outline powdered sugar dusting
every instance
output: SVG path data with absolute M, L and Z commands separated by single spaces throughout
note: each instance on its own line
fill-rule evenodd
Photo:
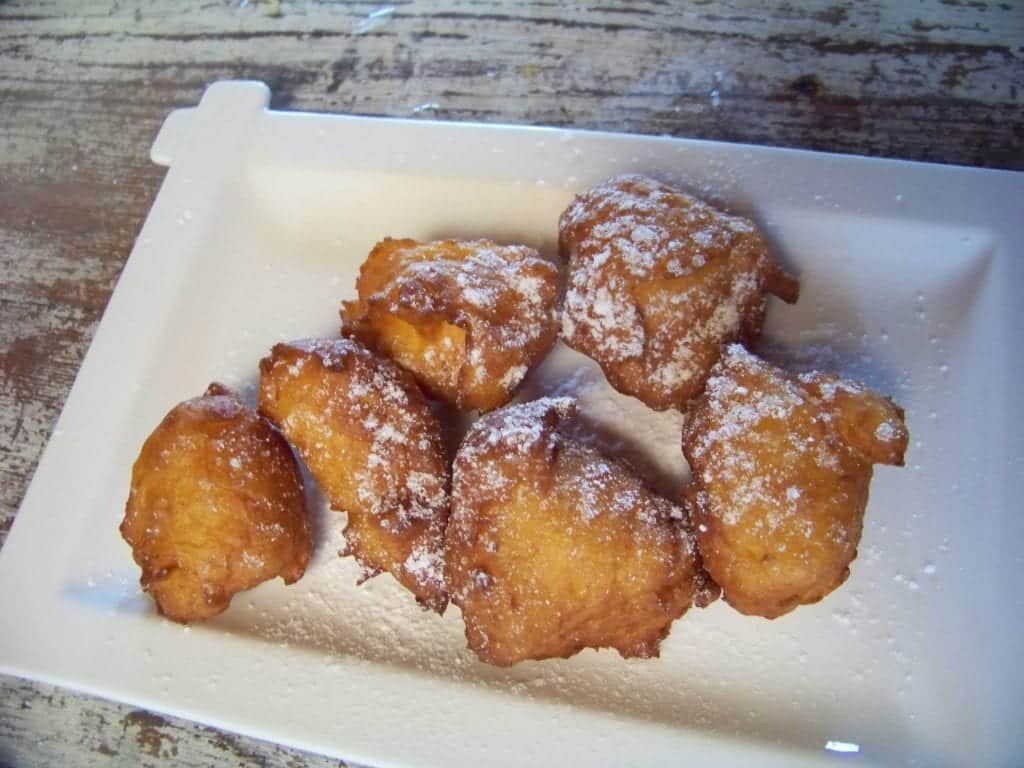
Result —
M 483 417 L 472 426 L 456 456 L 453 477 L 453 508 L 447 535 L 448 579 L 453 602 L 463 610 L 469 645 L 484 659 L 500 663 L 573 654 L 583 646 L 615 647 L 626 657 L 651 655 L 671 622 L 704 594 L 692 538 L 679 507 L 651 492 L 629 467 L 574 440 L 562 431 L 574 417 L 575 402 L 567 398 L 545 398 L 502 408 Z
M 896 437 L 897 431 L 893 424 L 889 421 L 882 421 L 876 428 L 874 435 L 877 439 L 887 442 L 891 441 Z
M 577 408 L 575 400 L 568 397 L 547 397 L 507 407 L 481 418 L 470 428 L 457 455 L 453 470 L 453 486 L 471 497 L 477 505 L 507 497 L 510 490 L 520 483 L 544 482 L 556 454 L 567 451 L 580 457 L 578 473 L 573 478 L 559 477 L 558 487 L 571 494 L 576 501 L 581 521 L 587 522 L 602 514 L 628 515 L 651 525 L 673 518 L 682 519 L 682 510 L 670 502 L 645 491 L 638 477 L 618 463 L 566 436 L 562 430 L 568 428 Z M 535 492 L 539 498 L 548 495 L 551 491 L 540 489 Z
M 467 467 L 475 473 L 482 471 L 476 478 L 473 489 L 490 496 L 500 495 L 516 483 L 519 476 L 507 474 L 502 464 L 486 462 L 486 456 L 497 449 L 502 452 L 525 457 L 533 453 L 544 455 L 554 450 L 560 439 L 555 431 L 556 424 L 575 413 L 575 402 L 570 398 L 546 398 L 502 409 L 477 420 L 466 434 L 453 467 L 453 487 L 461 482 L 460 472 Z
M 622 298 L 629 293 L 625 282 L 616 278 L 606 278 L 607 285 L 598 285 L 587 272 L 575 271 L 570 278 L 570 287 L 566 294 L 562 326 L 563 337 L 572 342 L 580 328 L 586 328 L 593 345 L 603 357 L 612 362 L 616 362 L 640 357 L 644 352 L 645 332 L 639 312 L 635 304 Z
M 693 404 L 684 430 L 683 449 L 694 470 L 695 485 L 688 490 L 706 568 L 721 586 L 726 599 L 743 612 L 775 618 L 802 604 L 817 602 L 844 581 L 860 540 L 873 462 L 900 463 L 903 445 L 887 445 L 879 439 L 877 421 L 887 417 L 902 426 L 902 412 L 890 401 L 860 385 L 826 373 L 788 374 L 734 344 L 727 348 L 713 370 L 703 395 Z
M 686 426 L 684 442 L 688 458 L 700 468 L 699 481 L 714 499 L 705 512 L 713 508 L 715 517 L 725 525 L 761 525 L 774 532 L 784 520 L 796 513 L 801 491 L 797 483 L 788 483 L 781 488 L 769 467 L 760 465 L 762 456 L 781 455 L 780 466 L 798 468 L 809 459 L 820 467 L 829 468 L 831 449 L 810 434 L 800 434 L 789 428 L 799 413 L 816 425 L 826 418 L 797 382 L 774 373 L 771 366 L 755 357 L 740 345 L 734 344 L 728 347 L 709 378 L 694 421 Z M 797 525 L 793 529 L 804 533 L 805 527 Z
M 763 295 L 767 273 L 776 267 L 751 222 L 722 212 L 697 199 L 642 176 L 623 176 L 601 184 L 576 198 L 560 218 L 560 238 L 570 266 L 562 323 L 562 336 L 572 346 L 594 357 L 616 376 L 609 376 L 616 386 L 655 407 L 682 406 L 688 398 L 697 393 L 717 355 L 719 345 L 756 329 L 764 309 Z
M 276 417 L 291 442 L 295 445 L 337 509 L 352 514 L 359 525 L 348 530 L 354 553 L 360 557 L 359 542 L 367 524 L 360 516 L 372 516 L 381 530 L 395 537 L 395 547 L 412 546 L 418 554 L 403 571 L 425 587 L 436 589 L 438 583 L 425 563 L 430 551 L 439 555 L 444 520 L 448 512 L 447 476 L 439 422 L 410 375 L 391 362 L 372 353 L 348 339 L 302 341 L 275 346 L 272 356 L 261 362 L 261 407 Z M 302 374 L 298 379 L 290 373 L 300 359 Z M 281 400 L 292 403 L 279 412 Z
M 518 365 L 509 368 L 501 379 L 500 386 L 505 390 L 510 391 L 516 387 L 524 378 L 528 371 L 527 365 Z
M 845 511 L 860 501 L 856 477 L 870 478 L 869 465 L 840 428 L 840 421 L 850 418 L 835 398 L 840 391 L 854 397 L 858 403 L 874 403 L 878 397 L 856 383 L 817 373 L 790 376 L 751 354 L 739 344 L 730 345 L 714 369 L 684 431 L 684 451 L 696 470 L 701 492 L 694 495 L 702 520 L 773 534 L 783 526 L 791 540 L 818 537 L 815 520 L 828 520 L 830 541 L 853 548 L 860 531 L 860 518 Z M 879 440 L 897 430 L 885 421 L 874 432 Z M 807 477 L 814 477 L 814 485 L 807 485 Z
M 527 372 L 546 353 L 557 334 L 557 269 L 534 249 L 518 245 L 503 246 L 488 240 L 421 242 L 386 239 L 373 250 L 363 268 L 376 277 L 379 271 L 388 277 L 382 284 L 360 285 L 360 302 L 347 304 L 343 312 L 344 330 L 374 346 L 381 344 L 388 350 L 388 340 L 375 337 L 373 318 L 382 313 L 428 329 L 440 320 L 465 332 L 465 353 L 456 358 L 447 335 L 435 342 L 430 332 L 421 337 L 422 353 L 396 356 L 435 395 L 464 409 L 489 409 L 506 401 Z M 445 355 L 445 367 L 438 371 L 438 354 Z
M 418 582 L 431 585 L 440 590 L 444 590 L 443 558 L 441 552 L 421 546 L 415 546 L 402 567 L 413 576 Z

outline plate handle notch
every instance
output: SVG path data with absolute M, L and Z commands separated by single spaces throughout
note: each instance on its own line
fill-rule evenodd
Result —
M 241 123 L 253 121 L 269 107 L 271 93 L 267 85 L 259 81 L 219 81 L 207 87 L 197 108 L 178 109 L 171 112 L 164 122 L 151 148 L 150 155 L 153 162 L 159 165 L 170 166 L 179 153 L 178 149 L 187 146 L 198 112 L 203 121 L 223 125 L 227 131 Z

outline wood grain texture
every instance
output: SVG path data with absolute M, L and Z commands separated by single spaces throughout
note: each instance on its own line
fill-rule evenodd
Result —
M 605 2 L 583 6 L 552 1 L 527 4 L 492 0 L 375 3 L 86 1 L 80 2 L 0 2 L 0 543 L 6 537 L 39 456 L 163 174 L 148 161 L 148 146 L 169 109 L 196 103 L 208 83 L 223 78 L 259 78 L 270 84 L 275 108 L 579 127 L 725 140 L 1024 170 L 1024 3 L 930 0 L 911 3 L 836 2 Z M 3 677 L 0 681 L 0 765 L 213 764 L 320 766 L 334 762 L 45 686 Z
M 4 694 L 0 701 L 0 766 L 96 766 L 112 764 L 143 767 L 172 765 L 182 768 L 207 768 L 218 765 L 300 768 L 338 768 L 346 763 L 221 731 L 187 721 L 84 696 L 43 684 L 34 684 L 13 678 L 4 679 Z

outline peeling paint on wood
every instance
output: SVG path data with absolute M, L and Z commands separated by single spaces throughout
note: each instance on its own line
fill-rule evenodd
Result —
M 183 720 L 65 691 L 51 686 L 0 676 L 4 691 L 0 699 L 0 765 L 21 768 L 31 766 L 104 766 L 112 764 L 145 767 L 172 765 L 182 768 L 206 768 L 225 765 L 259 768 L 285 766 L 294 768 L 345 768 L 343 762 L 224 732 Z
M 163 174 L 147 160 L 150 143 L 168 110 L 195 103 L 209 81 L 250 77 L 268 82 L 276 108 L 579 127 L 714 139 L 1024 170 L 1024 4 L 1017 2 L 788 2 L 709 0 L 693 4 L 612 0 L 567 12 L 563 4 L 466 0 L 344 3 L 91 0 L 77 2 L 0 2 L 0 543 L 5 539 L 32 472 Z M 332 761 L 38 684 L 3 677 L 0 682 L 0 764 L 88 766 L 115 762 L 134 765 L 338 765 Z

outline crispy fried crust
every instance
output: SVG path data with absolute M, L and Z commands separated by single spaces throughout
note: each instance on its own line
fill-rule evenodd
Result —
M 598 361 L 612 386 L 656 409 L 681 408 L 701 390 L 723 342 L 752 340 L 759 336 L 765 309 L 765 293 L 771 293 L 792 304 L 798 297 L 798 282 L 775 263 L 762 236 L 750 220 L 726 214 L 691 196 L 646 177 L 633 175 L 611 179 L 578 196 L 562 215 L 559 222 L 559 250 L 570 268 L 562 322 L 562 338 L 572 347 Z
M 685 492 L 706 569 L 722 587 L 724 599 L 741 612 L 775 618 L 802 604 L 816 602 L 840 585 L 849 576 L 849 565 L 856 556 L 874 462 L 901 465 L 909 437 L 901 409 L 879 394 L 830 374 L 812 373 L 795 377 L 757 358 L 738 345 L 730 345 L 714 369 L 704 394 L 693 403 L 684 429 L 683 451 L 693 470 L 693 482 Z
M 484 661 L 505 666 L 522 660 L 570 656 L 587 647 L 613 647 L 624 657 L 654 657 L 672 622 L 696 601 L 704 605 L 716 596 L 715 587 L 705 582 L 690 535 L 681 522 L 682 509 L 648 491 L 630 469 L 558 433 L 558 423 L 573 412 L 574 402 L 565 398 L 540 400 L 495 411 L 473 425 L 455 459 L 453 479 L 453 511 L 446 538 L 445 568 L 453 600 L 462 610 L 469 647 Z
M 298 341 L 274 346 L 271 355 L 260 362 L 259 411 L 277 425 L 298 451 L 335 509 L 348 513 L 348 523 L 344 531 L 349 551 L 362 564 L 366 577 L 388 571 L 425 606 L 442 613 L 447 603 L 440 559 L 448 513 L 447 470 L 438 420 L 410 374 L 348 339 Z
M 264 420 L 243 405 L 236 393 L 213 383 L 204 395 L 175 406 L 146 440 L 133 467 L 130 493 L 120 530 L 142 572 L 141 583 L 162 614 L 181 623 L 205 619 L 226 610 L 234 594 L 280 575 L 288 585 L 301 578 L 312 552 L 312 544 L 301 478 L 295 459 L 283 438 Z
M 422 242 L 387 238 L 376 245 L 362 265 L 357 283 L 358 301 L 342 303 L 342 332 L 387 355 L 412 372 L 432 395 L 462 409 L 487 411 L 507 402 L 530 368 L 541 360 L 558 335 L 555 308 L 557 293 L 557 269 L 534 250 L 524 246 L 500 246 L 490 240 Z

